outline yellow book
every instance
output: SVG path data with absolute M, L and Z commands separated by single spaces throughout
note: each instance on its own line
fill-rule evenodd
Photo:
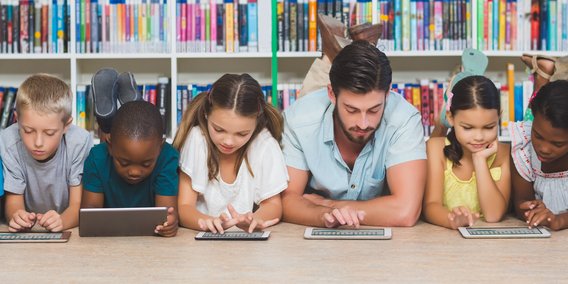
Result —
M 308 51 L 316 51 L 317 47 L 317 4 L 316 0 L 309 0 L 308 5 L 309 5 L 308 10 L 308 31 Z M 279 5 L 278 9 L 281 9 Z M 283 11 L 283 6 L 282 9 Z
M 499 30 L 498 45 L 498 49 L 500 50 L 504 50 L 505 48 L 505 43 L 506 29 L 505 31 L 506 25 L 506 0 L 500 0 L 499 3 Z
M 508 96 L 508 105 L 509 113 L 508 120 L 511 121 L 515 121 L 514 112 L 515 96 L 514 92 L 515 86 L 514 87 L 515 81 L 514 74 L 515 70 L 514 65 L 515 64 L 509 63 L 507 65 L 507 74 Z
M 414 106 L 421 112 L 421 91 L 419 85 L 413 85 L 412 90 L 412 101 Z
M 226 28 L 225 26 L 226 33 L 225 38 L 226 52 L 234 52 L 234 7 L 233 3 L 225 3 L 225 10 L 226 16 L 225 20 Z

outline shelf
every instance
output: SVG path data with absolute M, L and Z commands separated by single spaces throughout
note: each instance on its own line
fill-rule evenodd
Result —
M 87 53 L 83 54 L 75 54 L 76 59 L 160 59 L 171 58 L 171 54 L 167 53 Z
M 71 55 L 68 53 L 24 53 L 10 54 L 0 53 L 0 60 L 31 60 L 54 59 L 70 59 Z
M 175 54 L 175 58 L 222 58 L 220 59 L 227 58 L 271 58 L 272 54 L 269 52 L 236 52 L 232 53 L 222 52 L 196 52 L 194 53 L 179 53 Z
M 322 53 L 322 52 L 317 51 L 319 52 L 278 52 L 277 55 L 280 58 L 312 58 L 321 57 Z

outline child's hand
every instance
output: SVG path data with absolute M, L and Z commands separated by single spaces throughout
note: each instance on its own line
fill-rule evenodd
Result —
M 553 230 L 559 230 L 560 228 L 559 220 L 545 205 L 541 200 L 534 200 L 532 201 L 523 202 L 520 206 L 521 209 L 529 209 L 524 213 L 527 224 L 528 224 L 529 228 L 536 227 L 540 225 L 547 226 Z
M 233 218 L 233 219 L 229 218 L 224 212 L 218 218 L 198 219 L 198 224 L 201 230 L 206 231 L 210 231 L 213 233 L 218 233 L 223 234 L 225 230 L 234 226 L 238 223 L 238 220 Z
M 458 227 L 469 226 L 473 226 L 476 220 L 480 218 L 480 213 L 472 213 L 467 207 L 459 206 L 452 209 L 450 213 L 448 213 L 448 220 L 450 221 L 450 225 L 452 229 L 457 229 Z
M 173 207 L 169 207 L 167 213 L 167 219 L 165 223 L 161 225 L 156 226 L 155 231 L 155 233 L 161 235 L 159 236 L 168 237 L 172 237 L 176 235 L 177 234 L 178 226 L 178 219 L 176 215 L 174 213 L 174 209 Z
M 279 218 L 274 219 L 265 221 L 257 217 L 251 212 L 243 214 L 239 214 L 230 203 L 227 207 L 231 215 L 232 220 L 237 220 L 236 226 L 245 231 L 251 233 L 256 230 L 263 230 L 278 223 L 279 222 Z
M 522 202 L 519 206 L 519 208 L 525 210 L 532 210 L 540 207 L 547 208 L 542 200 L 530 200 L 532 201 L 528 201 Z M 526 214 L 525 217 L 527 216 Z
M 498 148 L 498 141 L 496 140 L 492 142 L 484 149 L 474 153 L 472 153 L 472 155 L 474 159 L 477 158 L 481 159 L 485 162 L 488 157 L 496 153 Z
M 326 228 L 332 228 L 346 225 L 352 227 L 358 228 L 360 224 L 363 220 L 365 216 L 365 212 L 360 210 L 351 209 L 349 206 L 345 206 L 341 208 L 335 208 L 330 212 L 324 213 L 322 217 Z
M 13 215 L 9 222 L 9 231 L 12 232 L 19 232 L 28 230 L 32 228 L 35 224 L 37 219 L 35 213 L 31 213 L 27 212 L 24 210 L 17 210 Z
M 37 214 L 37 221 L 39 225 L 43 227 L 47 230 L 53 232 L 57 232 L 62 231 L 63 227 L 62 219 L 61 218 L 60 214 L 53 210 L 49 210 L 49 211 L 43 214 Z

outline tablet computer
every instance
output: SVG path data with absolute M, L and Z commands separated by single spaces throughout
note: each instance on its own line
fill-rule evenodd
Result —
M 196 240 L 267 240 L 270 235 L 270 231 L 266 231 L 254 232 L 250 233 L 243 231 L 226 231 L 222 234 L 218 233 L 204 232 L 199 232 L 195 237 Z
M 18 243 L 39 242 L 43 243 L 45 242 L 52 243 L 61 243 L 66 242 L 69 240 L 71 233 L 69 230 L 64 232 L 19 232 L 15 233 L 9 232 L 0 232 L 0 243 Z
M 392 238 L 392 232 L 391 228 L 372 228 L 350 229 L 336 229 L 314 228 L 310 227 L 305 229 L 304 238 L 307 239 L 341 239 L 364 240 L 383 240 Z
M 164 223 L 167 219 L 167 207 L 136 207 L 132 208 L 84 208 L 80 209 L 79 220 L 79 236 L 84 237 L 109 236 L 150 236 L 155 235 L 154 231 L 156 226 Z
M 529 227 L 458 227 L 459 231 L 464 238 L 547 238 L 551 236 L 550 232 L 548 232 L 545 228 L 539 227 L 527 228 Z

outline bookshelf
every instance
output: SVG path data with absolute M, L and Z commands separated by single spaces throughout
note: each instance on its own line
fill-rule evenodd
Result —
M 77 14 L 78 0 L 66 0 L 69 8 L 69 47 L 66 53 L 40 53 L 16 54 L 0 53 L 0 86 L 16 87 L 30 74 L 41 72 L 51 73 L 61 77 L 70 85 L 74 94 L 79 84 L 89 84 L 91 77 L 100 67 L 113 67 L 120 72 L 129 71 L 134 73 L 139 84 L 155 84 L 159 76 L 170 77 L 171 91 L 169 97 L 171 104 L 168 120 L 171 127 L 167 136 L 171 138 L 177 129 L 176 104 L 176 86 L 181 84 L 200 83 L 211 83 L 225 73 L 249 73 L 263 85 L 272 85 L 274 91 L 278 83 L 291 83 L 300 84 L 314 59 L 322 56 L 320 51 L 278 51 L 278 29 L 277 5 L 282 0 L 258 0 L 258 51 L 250 52 L 198 52 L 179 49 L 176 12 L 180 1 L 156 1 L 165 5 L 164 28 L 166 32 L 159 46 L 164 48 L 160 51 L 130 51 L 126 47 L 122 52 L 84 53 L 77 49 Z M 378 46 L 384 49 L 391 62 L 393 70 L 393 83 L 402 82 L 415 82 L 419 79 L 426 78 L 431 80 L 446 81 L 450 73 L 460 61 L 461 50 L 414 50 L 408 51 L 392 50 L 381 41 Z M 528 76 L 522 63 L 519 58 L 522 53 L 537 53 L 552 56 L 563 56 L 568 54 L 568 50 L 546 51 L 525 50 L 488 50 L 483 52 L 489 57 L 489 64 L 486 75 L 496 81 L 506 85 L 507 62 L 515 65 L 515 77 L 516 81 L 527 80 Z M 382 19 L 376 8 L 389 1 L 375 0 L 358 0 L 359 4 L 367 4 L 373 12 L 370 18 L 374 23 Z M 478 20 L 477 8 L 480 1 L 476 0 L 462 2 L 469 3 L 471 8 L 470 26 L 476 27 Z M 470 36 L 470 47 L 477 48 L 477 28 L 472 28 Z M 133 0 L 124 2 L 129 4 L 142 2 Z M 77 118 L 75 106 L 72 115 Z M 567 0 L 558 0 L 561 5 Z

